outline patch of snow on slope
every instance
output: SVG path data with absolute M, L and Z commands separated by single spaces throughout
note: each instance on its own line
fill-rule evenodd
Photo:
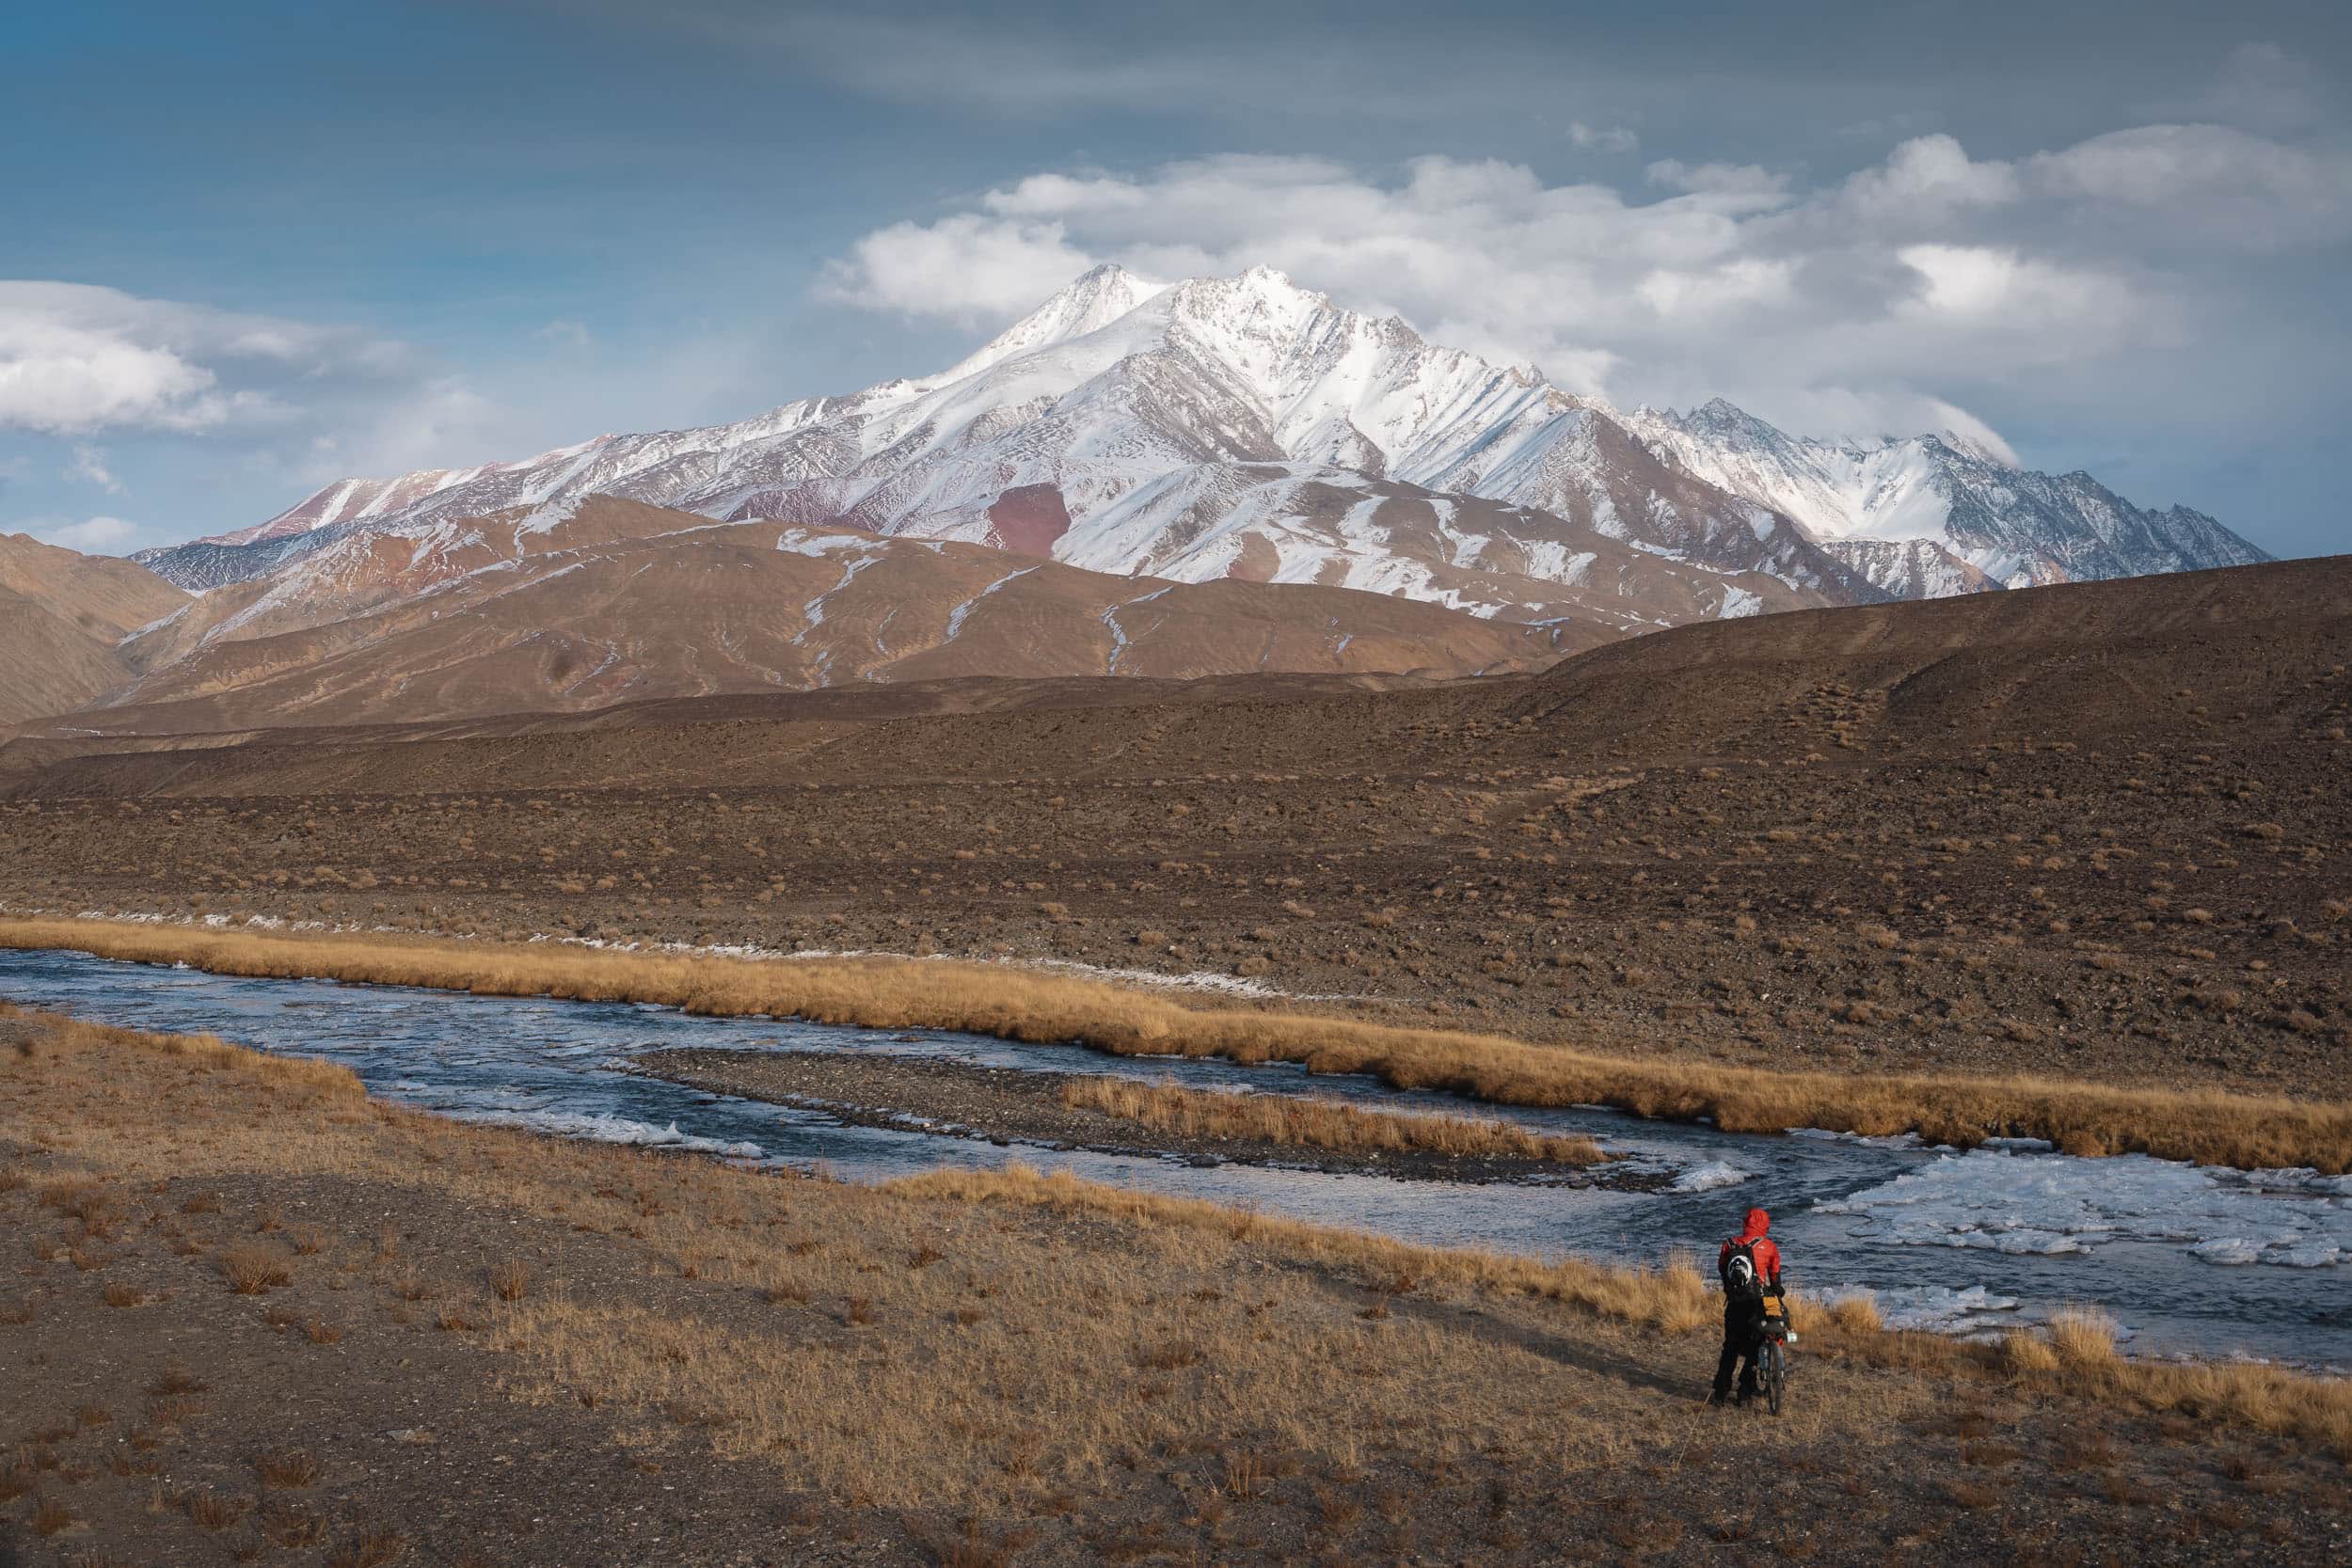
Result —
M 197 601 L 192 599 L 164 615 L 141 626 L 124 634 L 119 641 L 118 645 L 126 644 L 139 638 L 149 635 L 172 624 L 187 613 Z
M 882 558 L 881 548 L 875 547 L 848 562 L 840 578 L 830 588 L 805 603 L 803 610 L 807 621 L 803 629 L 791 641 L 796 644 L 801 643 L 810 632 L 822 624 L 825 616 L 824 605 L 829 598 L 848 588 L 857 574 Z
M 571 500 L 541 505 L 516 521 L 514 528 L 514 539 L 518 549 L 524 537 L 548 532 L 575 517 L 586 498 L 582 497 Z
M 994 594 L 1011 582 L 1039 569 L 1033 566 L 1015 571 L 995 580 L 977 594 L 957 605 L 952 610 L 946 628 L 946 637 L 950 640 L 957 636 L 967 616 L 979 601 Z
M 821 534 L 800 529 L 791 529 L 780 535 L 776 546 L 779 551 L 811 557 L 821 557 L 846 548 L 870 546 L 873 541 L 862 535 L 844 533 Z
M 1104 673 L 1116 674 L 1120 660 L 1130 646 L 1130 638 L 1117 618 L 1120 610 L 1155 600 L 1170 591 L 1166 587 L 1133 600 L 1107 608 L 1099 618 L 1114 638 L 1114 645 Z

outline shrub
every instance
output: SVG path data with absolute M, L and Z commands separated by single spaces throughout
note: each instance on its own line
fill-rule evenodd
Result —
M 1830 1307 L 1828 1315 L 1830 1322 L 1840 1331 L 1861 1335 L 1875 1334 L 1883 1329 L 1883 1319 L 1876 1303 L 1868 1296 L 1851 1296 L 1838 1301 Z
M 2058 1355 L 2049 1343 L 2028 1331 L 2022 1329 L 2012 1329 L 2003 1338 L 2003 1354 L 2008 1366 L 2020 1374 L 2040 1375 L 2056 1371 L 2060 1365 Z
M 2115 1320 L 2101 1310 L 2085 1307 L 2066 1307 L 2055 1314 L 2048 1324 L 2048 1347 L 2059 1363 L 2073 1371 L 2096 1371 L 2113 1368 L 2119 1360 Z
M 218 1263 L 231 1292 L 247 1295 L 259 1294 L 291 1283 L 291 1273 L 282 1255 L 271 1247 L 256 1243 L 229 1247 L 220 1252 Z

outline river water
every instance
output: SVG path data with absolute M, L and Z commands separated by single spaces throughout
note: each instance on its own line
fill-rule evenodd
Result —
M 1466 1105 L 1355 1077 L 1309 1078 L 1300 1069 L 1168 1058 L 1135 1059 L 942 1032 L 894 1033 L 769 1019 L 704 1019 L 652 1006 L 505 998 L 317 980 L 245 979 L 56 951 L 0 951 L 0 997 L 126 1027 L 212 1034 L 262 1050 L 321 1056 L 351 1066 L 373 1094 L 443 1114 L 576 1136 L 682 1147 L 742 1160 L 824 1165 L 852 1180 L 1018 1160 L 1135 1188 L 1207 1198 L 1439 1244 L 1652 1262 L 1677 1247 L 1709 1253 L 1753 1206 L 1768 1207 L 1797 1294 L 1868 1291 L 1891 1323 L 1964 1333 L 1990 1332 L 2074 1302 L 2103 1307 L 2121 1322 L 2135 1354 L 2242 1354 L 2341 1369 L 2352 1364 L 2352 1178 L 2198 1168 L 2137 1156 L 2082 1161 L 2029 1146 L 1957 1151 L 1834 1134 L 1746 1135 L 1590 1109 L 1549 1111 Z M 634 1053 L 673 1047 L 898 1053 L 999 1066 L 1171 1078 L 1189 1086 L 1325 1094 L 1380 1108 L 1470 1110 L 1547 1130 L 1578 1132 L 1675 1180 L 1659 1194 L 1515 1184 L 1479 1186 L 1067 1151 L 842 1124 L 823 1113 L 713 1095 L 620 1070 Z

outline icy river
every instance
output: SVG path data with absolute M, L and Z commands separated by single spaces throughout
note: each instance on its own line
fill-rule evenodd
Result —
M 1799 1296 L 1868 1291 L 1890 1323 L 1963 1333 L 1993 1331 L 2074 1303 L 2100 1305 L 2122 1322 L 2135 1354 L 2240 1354 L 2344 1369 L 2352 1365 L 2352 1178 L 2194 1167 L 2139 1157 L 2079 1160 L 2030 1146 L 1952 1150 L 1804 1131 L 1775 1136 L 1738 1135 L 1594 1109 L 1545 1111 L 1467 1105 L 1360 1079 L 1177 1058 L 1125 1059 L 1069 1047 L 1023 1046 L 953 1033 L 896 1033 L 764 1019 L 705 1019 L 657 1006 L 491 997 L 314 980 L 244 979 L 56 951 L 0 951 L 0 997 L 122 1026 L 209 1033 L 260 1049 L 322 1056 L 349 1065 L 376 1095 L 450 1116 L 575 1136 L 681 1147 L 745 1161 L 824 1166 L 851 1180 L 1017 1160 L 1130 1187 L 1199 1196 L 1434 1243 L 1653 1262 L 1674 1249 L 1708 1250 L 1756 1204 L 1770 1209 Z M 846 1125 L 820 1112 L 717 1096 L 625 1071 L 632 1054 L 675 1046 L 905 1053 L 995 1066 L 1171 1078 L 1192 1086 L 1334 1095 L 1374 1107 L 1470 1110 L 1544 1129 L 1580 1132 L 1674 1180 L 1656 1194 L 1525 1184 L 1470 1185 L 1111 1155 Z

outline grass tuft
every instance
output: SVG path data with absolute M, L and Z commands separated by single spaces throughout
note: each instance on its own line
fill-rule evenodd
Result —
M 291 1273 L 283 1254 L 264 1243 L 245 1243 L 222 1249 L 217 1259 L 224 1278 L 232 1293 L 254 1296 L 291 1284 Z
M 291 1449 L 265 1454 L 256 1461 L 256 1471 L 262 1485 L 281 1489 L 301 1489 L 312 1486 L 318 1481 L 319 1469 L 317 1462 L 306 1449 Z
M 2111 1316 L 2093 1308 L 2066 1307 L 2054 1314 L 2048 1325 L 2048 1347 L 2059 1365 L 2072 1372 L 2101 1372 L 2114 1368 L 2120 1360 L 2117 1345 L 2117 1326 Z

